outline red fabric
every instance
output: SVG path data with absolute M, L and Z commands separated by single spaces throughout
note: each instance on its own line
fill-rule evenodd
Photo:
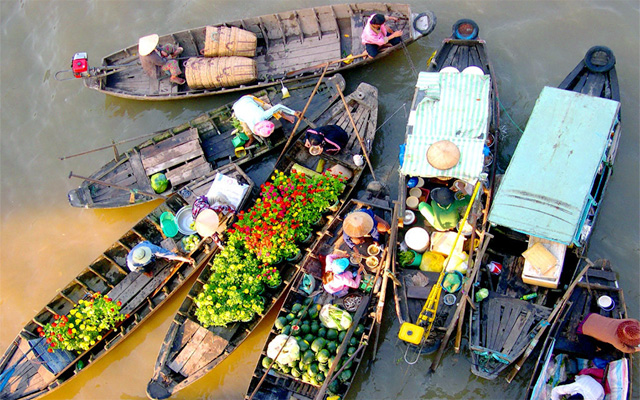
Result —
M 605 395 L 611 393 L 611 392 L 608 381 L 604 379 L 604 370 L 599 368 L 586 368 L 577 373 L 579 374 L 577 375 L 588 375 L 595 379 L 597 381 L 602 384 L 603 380 L 605 382 L 604 387 Z

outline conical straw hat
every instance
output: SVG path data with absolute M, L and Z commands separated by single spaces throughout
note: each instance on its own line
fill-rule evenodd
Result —
M 456 165 L 460 158 L 460 151 L 456 145 L 452 142 L 447 140 L 443 140 L 432 144 L 427 151 L 427 160 L 432 167 L 442 170 L 450 169 Z
M 210 209 L 204 209 L 198 214 L 196 219 L 195 226 L 197 232 L 201 237 L 206 238 L 211 236 L 216 233 L 219 225 L 219 220 L 218 216 L 216 212 Z
M 159 37 L 156 33 L 151 35 L 145 36 L 139 39 L 139 47 L 138 51 L 140 56 L 145 56 L 150 54 L 156 47 L 159 41 Z
M 343 229 L 346 234 L 351 237 L 362 237 L 370 233 L 374 225 L 374 221 L 372 217 L 368 214 L 359 210 L 348 215 L 345 219 L 343 225 Z

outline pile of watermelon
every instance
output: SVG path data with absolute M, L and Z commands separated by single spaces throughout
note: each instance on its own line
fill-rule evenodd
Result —
M 288 312 L 282 312 L 275 322 L 275 329 L 282 335 L 290 335 L 297 343 L 299 347 L 299 355 L 296 360 L 288 359 L 286 364 L 280 362 L 281 357 L 273 364 L 272 369 L 280 373 L 316 386 L 322 385 L 340 347 L 346 336 L 347 330 L 339 330 L 325 327 L 319 317 L 322 305 L 312 303 L 314 299 L 308 298 L 302 303 L 294 303 Z M 363 325 L 359 323 L 350 339 L 346 352 L 338 363 L 333 372 L 337 372 L 356 350 L 361 337 L 366 329 Z M 352 365 L 348 365 L 337 379 L 333 381 L 328 390 L 333 393 L 339 393 L 341 383 L 350 381 L 352 374 Z M 266 370 L 272 363 L 274 359 L 266 356 L 262 360 L 262 365 Z M 307 311 L 304 307 L 310 303 Z

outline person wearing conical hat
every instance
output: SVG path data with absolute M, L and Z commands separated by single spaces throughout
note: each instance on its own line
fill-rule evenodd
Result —
M 351 248 L 353 248 L 357 245 L 364 243 L 365 237 L 370 236 L 375 242 L 379 242 L 380 238 L 380 233 L 385 233 L 389 231 L 390 226 L 386 221 L 375 215 L 370 209 L 359 209 L 347 215 L 344 220 L 343 225 L 343 237 L 346 244 Z
M 469 202 L 471 197 L 467 195 L 460 200 L 456 199 L 454 193 L 449 189 L 445 187 L 434 188 L 430 193 L 431 204 L 424 202 L 418 203 L 418 209 L 432 227 L 439 231 L 447 231 L 457 227 L 457 225 L 461 218 L 461 213 L 464 213 L 465 209 Z
M 127 267 L 133 272 L 144 272 L 144 275 L 151 276 L 152 262 L 157 258 L 161 258 L 186 262 L 191 264 L 195 264 L 195 260 L 192 258 L 183 257 L 152 243 L 148 241 L 143 241 L 132 248 L 127 257 Z
M 631 353 L 640 352 L 640 321 L 633 319 L 618 319 L 606 317 L 595 313 L 590 313 L 579 325 L 577 329 L 577 333 L 591 337 L 601 342 L 610 344 L 622 352 L 627 353 Z
M 171 82 L 182 86 L 185 82 L 184 78 L 179 77 L 182 73 L 177 58 L 183 51 L 183 48 L 172 44 L 166 44 L 159 46 L 159 37 L 156 33 L 139 39 L 138 51 L 142 67 L 146 74 L 152 78 L 159 79 L 169 76 Z

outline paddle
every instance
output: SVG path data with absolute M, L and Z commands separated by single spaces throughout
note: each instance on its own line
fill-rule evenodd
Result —
M 69 179 L 73 177 L 85 180 L 90 182 L 99 184 L 117 189 L 134 193 L 136 192 L 149 197 L 162 199 L 166 201 L 167 197 L 159 194 L 140 191 L 133 191 L 136 189 L 133 189 L 114 184 L 103 181 L 81 176 L 73 174 L 72 170 L 69 175 Z
M 336 88 L 340 96 L 346 112 L 349 118 L 353 128 L 363 152 L 364 157 L 366 160 L 371 172 L 374 181 L 378 181 L 375 175 L 374 170 L 371 164 L 365 145 L 361 136 L 356 126 L 355 122 L 349 109 L 344 96 L 341 89 L 337 85 Z
M 26 352 L 24 354 L 18 361 L 7 370 L 0 374 L 0 392 L 2 392 L 12 376 L 13 376 L 17 366 L 25 359 L 30 352 L 34 350 L 36 346 L 40 344 L 45 338 L 41 338 L 39 341 Z
M 536 346 L 540 338 L 544 333 L 548 325 L 553 325 L 565 306 L 574 289 L 593 263 L 588 259 L 586 259 L 586 265 L 574 280 L 564 294 L 560 301 L 559 305 L 555 307 L 547 319 L 539 322 L 541 326 L 535 336 L 530 342 L 524 353 L 514 366 L 514 367 L 506 378 L 506 382 L 510 383 L 515 377 L 528 357 Z
M 297 130 L 300 123 L 305 118 L 304 116 L 323 79 L 327 71 L 329 64 L 326 65 L 311 94 L 308 100 L 298 118 L 284 147 L 275 164 L 278 165 L 281 159 L 285 153 L 289 146 L 291 141 L 295 135 L 296 130 Z M 341 90 L 337 84 L 336 89 Z

